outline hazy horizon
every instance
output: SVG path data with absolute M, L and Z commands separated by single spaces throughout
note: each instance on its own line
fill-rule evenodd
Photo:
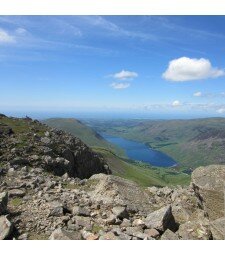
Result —
M 30 111 L 24 112 L 18 112 L 2 111 L 1 113 L 7 115 L 7 116 L 16 117 L 22 118 L 27 116 L 39 120 L 51 118 L 73 118 L 82 120 L 83 119 L 136 119 L 167 120 L 186 119 L 190 119 L 213 118 L 223 118 L 225 117 L 220 115 L 214 116 L 213 116 L 206 114 L 197 115 L 191 114 L 168 114 L 158 113 L 160 114 L 154 113 L 150 114 L 142 113 L 135 113 L 119 112 L 121 113 L 115 112 L 28 112 Z

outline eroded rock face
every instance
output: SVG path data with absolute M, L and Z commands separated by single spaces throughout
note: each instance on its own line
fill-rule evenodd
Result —
M 215 220 L 224 217 L 224 193 L 225 171 L 225 166 L 217 165 L 210 165 L 212 166 L 200 167 L 195 170 L 192 175 L 192 183 L 195 193 L 199 200 L 199 202 L 202 207 L 207 214 L 210 220 Z
M 223 217 L 224 218 L 220 218 L 215 220 L 211 222 L 210 223 L 210 229 L 212 233 L 213 239 L 220 240 L 225 240 L 225 218 Z

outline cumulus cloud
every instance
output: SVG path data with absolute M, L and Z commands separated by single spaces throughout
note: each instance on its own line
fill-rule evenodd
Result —
M 217 114 L 218 113 L 222 114 L 225 113 L 225 108 L 221 108 L 217 110 Z
M 119 90 L 128 88 L 130 85 L 129 83 L 112 83 L 110 86 L 115 89 L 118 89 Z
M 196 92 L 192 95 L 196 97 L 201 97 L 202 96 L 202 92 L 198 91 L 200 92 Z
M 111 75 L 112 77 L 116 79 L 123 80 L 132 79 L 138 77 L 138 74 L 135 72 L 122 70 L 122 71 Z
M 15 40 L 14 36 L 11 35 L 6 31 L 0 28 L 0 43 L 11 43 L 15 42 Z
M 172 81 L 181 82 L 185 81 L 198 80 L 210 78 L 214 78 L 219 77 L 225 75 L 225 70 L 212 67 L 212 66 L 209 60 L 207 59 L 202 58 L 198 59 L 194 58 L 182 57 L 181 58 L 175 59 L 170 61 L 167 70 L 163 73 L 162 77 L 167 80 Z
M 172 102 L 172 106 L 174 107 L 178 107 L 182 105 L 182 103 L 178 100 L 176 100 Z

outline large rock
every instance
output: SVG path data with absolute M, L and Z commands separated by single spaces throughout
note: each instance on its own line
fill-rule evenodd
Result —
M 174 221 L 174 219 L 171 211 L 171 207 L 170 205 L 162 208 L 151 213 L 146 217 L 145 222 L 146 226 L 149 228 L 153 228 L 163 232 L 164 231 L 168 228 L 174 229 L 176 228 L 176 224 Z
M 179 240 L 177 233 L 172 232 L 171 230 L 167 229 L 163 234 L 161 237 L 161 240 Z
M 8 193 L 10 198 L 13 197 L 22 197 L 26 195 L 24 194 L 26 194 L 24 190 L 20 189 L 12 189 L 11 191 L 10 189 Z
M 210 228 L 212 233 L 213 239 L 218 240 L 225 240 L 225 219 L 224 217 L 222 218 L 217 219 L 214 221 L 210 222 Z
M 148 196 L 135 182 L 131 181 L 115 176 L 100 174 L 91 176 L 90 180 L 99 180 L 95 188 L 91 193 L 92 200 L 96 202 L 105 204 L 113 206 L 122 206 L 126 207 L 127 211 L 132 211 L 136 212 L 138 211 L 147 214 L 151 210 L 150 205 L 148 200 Z
M 8 193 L 6 192 L 2 192 L 4 193 L 0 193 L 0 215 L 4 214 L 7 210 L 8 197 Z
M 13 227 L 12 223 L 8 220 L 6 216 L 0 216 L 0 240 L 2 240 L 7 239 L 10 235 L 13 229 Z
M 90 231 L 92 228 L 92 224 L 91 219 L 90 217 L 76 216 L 74 218 L 76 222 L 77 226 L 79 226 L 85 229 L 86 230 Z
M 179 226 L 178 234 L 180 238 L 180 239 L 187 240 L 208 240 L 212 239 L 212 236 L 209 225 L 209 221 L 206 219 L 195 221 L 189 221 Z
M 49 238 L 49 240 L 81 240 L 82 238 L 81 233 L 77 232 L 71 232 L 64 230 L 60 228 L 59 228 L 55 230 L 54 230 Z
M 63 207 L 62 203 L 61 203 L 58 201 L 53 201 L 49 204 L 50 210 L 49 216 L 54 216 L 58 217 L 63 216 Z
M 119 237 L 115 236 L 115 234 L 111 232 L 109 232 L 104 234 L 98 239 L 101 240 L 119 240 Z
M 87 216 L 90 216 L 90 211 L 87 207 L 75 206 L 72 208 L 72 211 L 73 215 L 85 216 L 89 217 Z
M 199 200 L 199 202 L 207 214 L 210 220 L 215 220 L 224 217 L 224 192 L 225 170 L 225 166 L 219 165 L 210 165 L 212 166 L 201 167 L 197 168 L 192 174 L 192 184 L 195 192 Z
M 128 218 L 128 216 L 129 216 L 127 211 L 126 208 L 127 207 L 120 206 L 116 206 L 112 208 L 112 211 L 115 216 L 120 219 Z

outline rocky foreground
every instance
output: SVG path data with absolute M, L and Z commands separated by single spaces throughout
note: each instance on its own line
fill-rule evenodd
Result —
M 69 240 L 77 240 L 81 239 L 90 240 L 163 240 L 194 239 L 198 240 L 225 239 L 224 196 L 225 166 L 215 165 L 196 169 L 192 175 L 192 184 L 188 187 L 164 188 L 154 187 L 142 188 L 135 183 L 116 176 L 110 175 L 110 170 L 102 158 L 95 153 L 78 139 L 64 132 L 53 129 L 29 118 L 21 119 L 10 118 L 0 115 L 0 239 L 17 239 L 21 240 L 32 239 Z

